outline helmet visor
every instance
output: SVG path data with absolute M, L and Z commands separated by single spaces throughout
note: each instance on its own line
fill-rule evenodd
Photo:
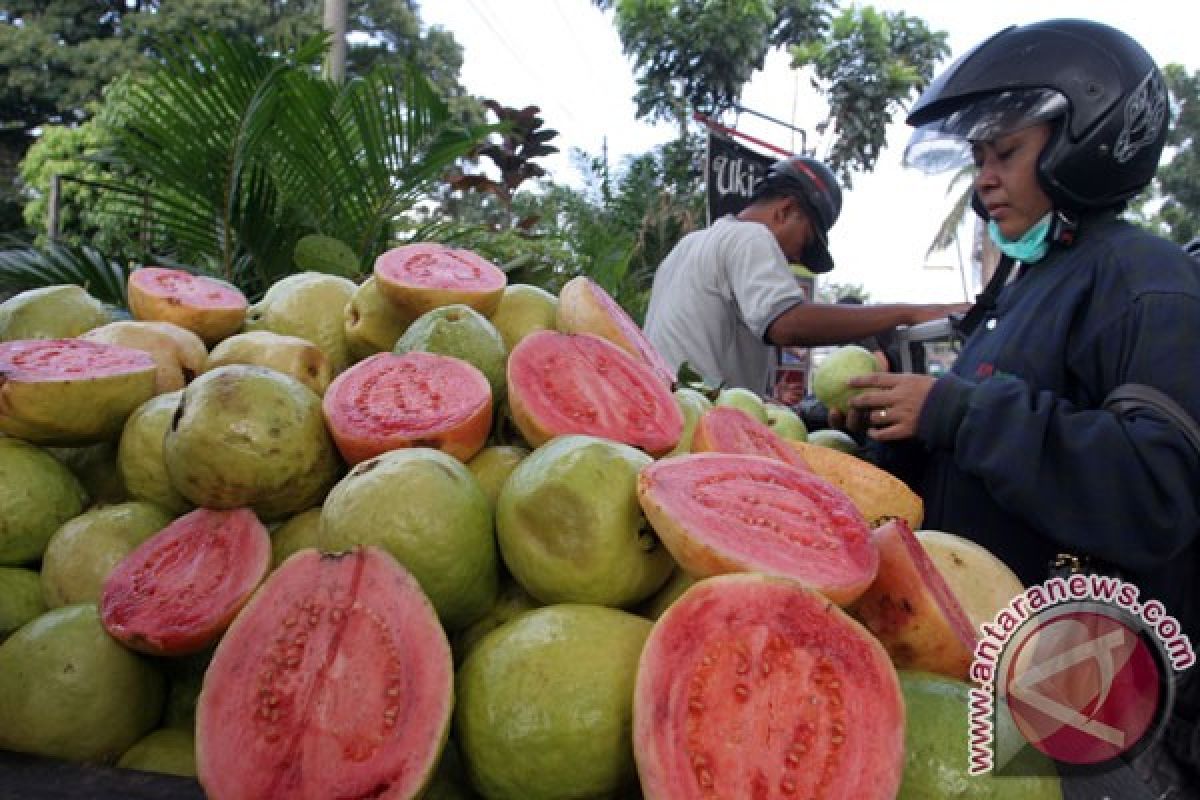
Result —
M 990 140 L 1063 115 L 1069 109 L 1066 96 L 1052 89 L 1022 89 L 985 95 L 964 104 L 945 116 L 917 128 L 913 133 L 903 155 L 903 164 L 930 174 L 960 168 L 972 163 L 971 142 Z

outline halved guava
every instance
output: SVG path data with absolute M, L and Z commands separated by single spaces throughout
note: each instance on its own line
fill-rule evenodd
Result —
M 646 363 L 669 388 L 675 383 L 675 377 L 669 365 L 630 316 L 603 287 L 587 276 L 581 275 L 567 282 L 560 291 L 556 323 L 559 331 L 571 334 L 590 333 L 609 340 L 636 358 Z
M 882 643 L 898 668 L 933 672 L 960 679 L 967 679 L 976 640 L 971 623 L 958 600 L 906 523 L 897 518 L 872 531 L 872 538 L 880 554 L 879 570 L 875 580 L 853 606 L 853 612 Z
M 194 332 L 209 346 L 238 331 L 242 326 L 248 307 L 248 300 L 241 291 L 229 283 L 213 278 L 192 274 L 181 270 L 157 267 L 144 267 L 135 270 L 130 274 L 127 285 L 129 308 L 135 319 L 170 322 Z
M 430 779 L 447 736 L 453 704 L 453 670 L 449 645 L 434 611 L 415 579 L 384 551 L 370 546 L 331 556 L 303 549 L 274 571 L 221 640 L 206 674 L 198 704 L 196 729 L 198 778 L 212 800 L 263 798 L 414 798 Z
M 221 511 L 201 508 L 182 516 L 136 547 L 110 571 L 103 585 L 100 608 L 102 621 L 109 634 L 130 648 L 153 655 L 183 655 L 198 652 L 217 640 L 265 577 L 270 565 L 270 539 L 266 529 L 249 508 Z
M 856 599 L 875 578 L 879 557 L 865 520 L 844 494 L 817 476 L 775 459 L 745 454 L 701 453 L 669 457 L 643 468 L 638 479 L 637 495 L 648 520 L 679 565 L 694 578 L 733 572 L 759 572 L 789 577 L 815 590 L 842 606 Z
M 677 445 L 683 429 L 683 416 L 670 391 L 646 365 L 607 340 L 593 335 L 539 331 L 526 336 L 510 354 L 507 366 L 509 403 L 514 421 L 524 437 L 534 448 L 561 434 L 587 434 L 639 447 L 655 457 L 665 454 Z
M 780 460 L 805 471 L 811 471 L 809 466 L 795 450 L 768 426 L 738 408 L 727 406 L 716 406 L 701 415 L 693 431 L 691 453 L 712 452 L 736 454 L 759 455 Z
M 912 529 L 920 525 L 924 514 L 923 499 L 897 477 L 851 452 L 816 443 L 809 441 L 794 441 L 787 443 L 814 472 L 846 493 L 873 527 L 877 527 L 894 518 L 904 519 Z
M 492 394 L 487 378 L 474 366 L 458 358 L 431 353 L 411 352 L 400 355 L 382 352 L 367 358 L 341 373 L 328 387 L 321 403 L 328 429 L 344 459 L 352 466 L 390 450 L 409 447 L 428 447 L 442 451 L 466 463 L 485 445 L 492 421 Z
M 129 414 L 155 393 L 156 363 L 147 352 L 126 347 L 77 339 L 43 339 L 0 343 L 0 432 L 38 444 L 61 445 L 91 444 L 116 438 Z
M 508 280 L 505 273 L 489 261 L 470 250 L 450 247 L 439 243 L 426 242 L 406 245 L 388 250 L 377 258 L 374 265 L 374 273 L 380 292 L 399 307 L 416 316 L 445 305 L 466 304 L 487 317 L 496 310 Z
M 718 576 L 696 582 L 661 615 L 641 653 L 635 690 L 633 729 L 635 755 L 644 797 L 677 800 L 709 798 L 815 798 L 867 800 L 893 800 L 900 783 L 904 761 L 905 711 L 897 675 L 883 648 L 865 629 L 826 599 L 788 579 L 756 574 Z
M 993 622 L 996 616 L 1024 591 L 1025 587 L 1017 576 L 1000 558 L 978 543 L 953 533 L 934 530 L 916 530 L 914 534 L 963 608 L 971 624 L 972 630 L 978 632 L 983 624 Z

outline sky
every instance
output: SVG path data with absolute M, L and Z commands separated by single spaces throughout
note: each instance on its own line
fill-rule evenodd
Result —
M 600 12 L 589 0 L 431 0 L 420 5 L 422 22 L 451 30 L 465 53 L 460 79 L 469 93 L 518 107 L 539 105 L 547 126 L 558 131 L 559 154 L 540 161 L 556 182 L 578 184 L 581 176 L 570 153 L 579 150 L 596 157 L 606 151 L 611 165 L 675 138 L 675 127 L 636 120 L 633 99 L 636 89 L 631 61 L 623 55 L 611 13 Z M 949 176 L 930 176 L 903 167 L 899 161 L 910 130 L 900 116 L 888 129 L 888 144 L 873 172 L 853 175 L 853 188 L 845 193 L 842 213 L 829 238 L 837 268 L 821 280 L 863 286 L 872 302 L 947 302 L 972 298 L 979 288 L 969 274 L 970 231 L 965 227 L 962 245 L 927 257 L 928 246 L 950 207 Z M 1082 17 L 1104 22 L 1131 34 L 1160 64 L 1178 63 L 1193 71 L 1200 69 L 1200 49 L 1195 42 L 1200 9 L 1180 0 L 1143 0 L 1134 3 L 1109 0 L 998 0 L 989 4 L 961 0 L 876 0 L 870 4 L 879 10 L 900 11 L 925 20 L 931 29 L 947 32 L 951 54 L 939 68 L 1004 26 L 1058 17 Z M 799 152 L 802 143 L 822 154 L 823 141 L 814 131 L 827 112 L 822 98 L 811 90 L 806 74 L 790 69 L 787 53 L 775 52 L 742 92 L 741 105 L 808 131 L 806 140 L 787 128 L 746 114 L 722 117 L 722 123 L 783 148 Z

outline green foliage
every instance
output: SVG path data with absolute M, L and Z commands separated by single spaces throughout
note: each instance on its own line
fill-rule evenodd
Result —
M 82 287 L 99 300 L 117 307 L 127 307 L 126 285 L 130 268 L 110 260 L 91 247 L 50 242 L 41 248 L 34 248 L 11 240 L 8 247 L 0 250 L 0 296 L 25 290 L 61 284 L 74 284 Z
M 1172 121 L 1167 144 L 1171 154 L 1168 160 L 1159 168 L 1154 186 L 1155 196 L 1163 201 L 1152 219 L 1165 235 L 1182 245 L 1200 233 L 1200 150 L 1197 145 L 1200 138 L 1200 71 L 1189 73 L 1182 65 L 1170 64 L 1163 70 L 1171 97 Z
M 812 67 L 815 87 L 827 94 L 835 136 L 827 159 L 848 183 L 851 170 L 872 170 L 884 143 L 886 126 L 903 103 L 929 80 L 936 62 L 948 53 L 944 33 L 932 33 L 923 21 L 898 13 L 853 7 L 834 16 L 838 4 L 832 0 L 592 0 L 602 9 L 613 9 L 624 52 L 632 58 L 639 88 L 635 97 L 638 118 L 672 118 L 684 125 L 690 110 L 714 116 L 735 106 L 744 86 L 774 48 L 790 47 L 795 68 Z
M 833 20 L 829 37 L 792 47 L 793 67 L 811 66 L 816 74 L 812 85 L 826 95 L 830 108 L 830 122 L 835 126 L 836 134 L 828 158 L 849 187 L 853 170 L 871 170 L 886 143 L 886 127 L 909 99 L 931 79 L 935 64 L 949 53 L 945 33 L 931 33 L 923 21 L 898 12 L 879 12 L 870 7 L 853 7 L 844 11 Z
M 409 211 L 448 167 L 477 143 L 485 131 L 455 126 L 445 105 L 415 67 L 407 68 L 398 82 L 384 66 L 339 86 L 319 78 L 316 70 L 325 50 L 323 37 L 314 38 L 287 54 L 263 53 L 248 41 L 229 41 L 218 35 L 200 35 L 167 51 L 162 66 L 151 71 L 129 92 L 122 124 L 114 131 L 113 160 L 131 176 L 110 184 L 119 195 L 143 199 L 151 232 L 175 246 L 164 262 L 185 264 L 232 281 L 253 295 L 293 270 L 292 253 L 297 239 L 314 231 L 342 240 L 367 266 L 389 245 L 397 220 Z M 130 220 L 142 218 L 142 202 L 125 207 Z
M 20 227 L 15 168 L 36 140 L 38 131 L 54 125 L 75 126 L 88 119 L 105 86 L 118 76 L 140 73 L 160 57 L 159 43 L 170 42 L 194 30 L 252 41 L 269 52 L 279 53 L 296 47 L 320 31 L 324 0 L 192 0 L 170 3 L 154 0 L 12 0 L 0 9 L 0 229 L 14 230 Z M 410 61 L 444 94 L 456 98 L 456 112 L 471 108 L 457 80 L 463 53 L 449 32 L 438 29 L 422 32 L 416 3 L 393 0 L 353 0 L 349 4 L 348 74 L 362 76 L 381 63 L 401 74 Z

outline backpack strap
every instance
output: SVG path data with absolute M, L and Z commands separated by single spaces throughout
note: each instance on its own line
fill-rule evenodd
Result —
M 1159 390 L 1144 384 L 1126 383 L 1115 388 L 1103 401 L 1102 408 L 1121 415 L 1140 410 L 1150 410 L 1170 422 L 1177 431 L 1181 433 L 1196 453 L 1200 456 L 1200 424 L 1185 409 L 1169 396 Z

